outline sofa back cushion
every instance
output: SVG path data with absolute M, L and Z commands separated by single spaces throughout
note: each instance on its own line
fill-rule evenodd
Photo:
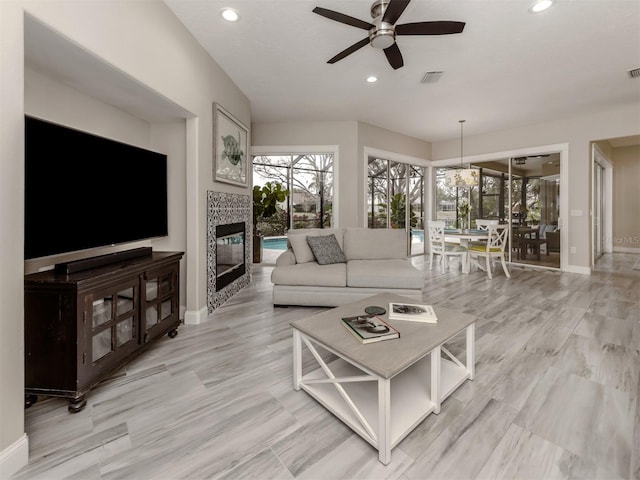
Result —
M 407 258 L 407 232 L 403 229 L 379 229 L 357 228 L 346 228 L 344 234 L 344 243 L 343 250 L 348 260 L 355 260 Z
M 329 229 L 305 229 L 289 230 L 287 233 L 288 242 L 296 258 L 296 263 L 306 263 L 315 261 L 315 258 L 311 249 L 307 241 L 307 236 L 312 236 L 314 237 L 334 234 L 339 246 L 343 249 L 343 229 Z

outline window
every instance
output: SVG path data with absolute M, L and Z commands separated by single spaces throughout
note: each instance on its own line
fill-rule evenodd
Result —
M 271 223 L 271 228 L 261 229 L 267 236 L 284 235 L 287 229 L 314 228 L 329 228 L 333 223 L 333 153 L 308 153 L 304 154 L 260 155 L 253 157 L 253 185 L 263 185 L 267 182 L 277 182 L 290 192 L 287 202 L 283 207 L 284 215 L 266 223 Z
M 507 185 L 506 174 L 484 168 L 479 167 L 479 186 L 464 188 L 459 188 L 447 186 L 445 180 L 445 173 L 449 167 L 435 168 L 436 188 L 436 219 L 445 221 L 446 228 L 462 228 L 464 219 L 458 214 L 458 207 L 464 202 L 468 202 L 470 206 L 470 215 L 471 223 L 468 228 L 473 228 L 476 219 L 505 219 L 505 202 Z M 473 166 L 478 169 L 478 164 Z

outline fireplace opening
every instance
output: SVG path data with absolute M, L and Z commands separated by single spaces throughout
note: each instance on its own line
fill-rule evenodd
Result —
M 238 278 L 245 274 L 246 270 L 245 263 L 245 222 L 220 225 L 216 225 L 216 291 L 220 290 Z

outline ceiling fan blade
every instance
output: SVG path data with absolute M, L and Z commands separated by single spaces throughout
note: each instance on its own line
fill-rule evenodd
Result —
M 397 43 L 394 44 L 383 50 L 390 64 L 394 70 L 400 68 L 404 65 L 403 58 Z
M 314 7 L 313 12 L 329 19 L 362 29 L 369 30 L 374 27 L 374 25 L 359 19 L 331 10 L 319 7 Z
M 398 20 L 408 5 L 411 0 L 391 0 L 385 11 L 382 21 L 388 23 L 395 24 Z
M 351 54 L 368 44 L 369 44 L 369 38 L 367 37 L 362 40 L 354 44 L 336 55 L 330 59 L 327 63 L 331 64 L 335 63 L 340 60 Z
M 427 21 L 428 22 L 405 23 L 407 24 L 396 25 L 395 29 L 396 35 L 441 35 L 461 33 L 465 26 L 465 22 L 447 21 Z

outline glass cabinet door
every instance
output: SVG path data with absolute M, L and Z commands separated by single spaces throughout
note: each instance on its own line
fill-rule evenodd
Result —
M 116 287 L 89 295 L 85 299 L 85 306 L 84 319 L 85 323 L 91 322 L 91 328 L 86 329 L 90 339 L 84 347 L 88 350 L 83 353 L 83 365 L 96 366 L 103 360 L 110 356 L 124 355 L 135 348 L 137 341 L 136 331 L 137 321 L 137 307 L 135 297 L 138 281 L 120 285 Z
M 143 320 L 142 331 L 142 342 L 146 343 L 155 337 L 167 331 L 167 325 L 178 322 L 178 314 L 177 295 L 174 293 L 178 291 L 178 266 L 171 266 L 167 268 L 148 272 L 143 278 L 141 283 Z

